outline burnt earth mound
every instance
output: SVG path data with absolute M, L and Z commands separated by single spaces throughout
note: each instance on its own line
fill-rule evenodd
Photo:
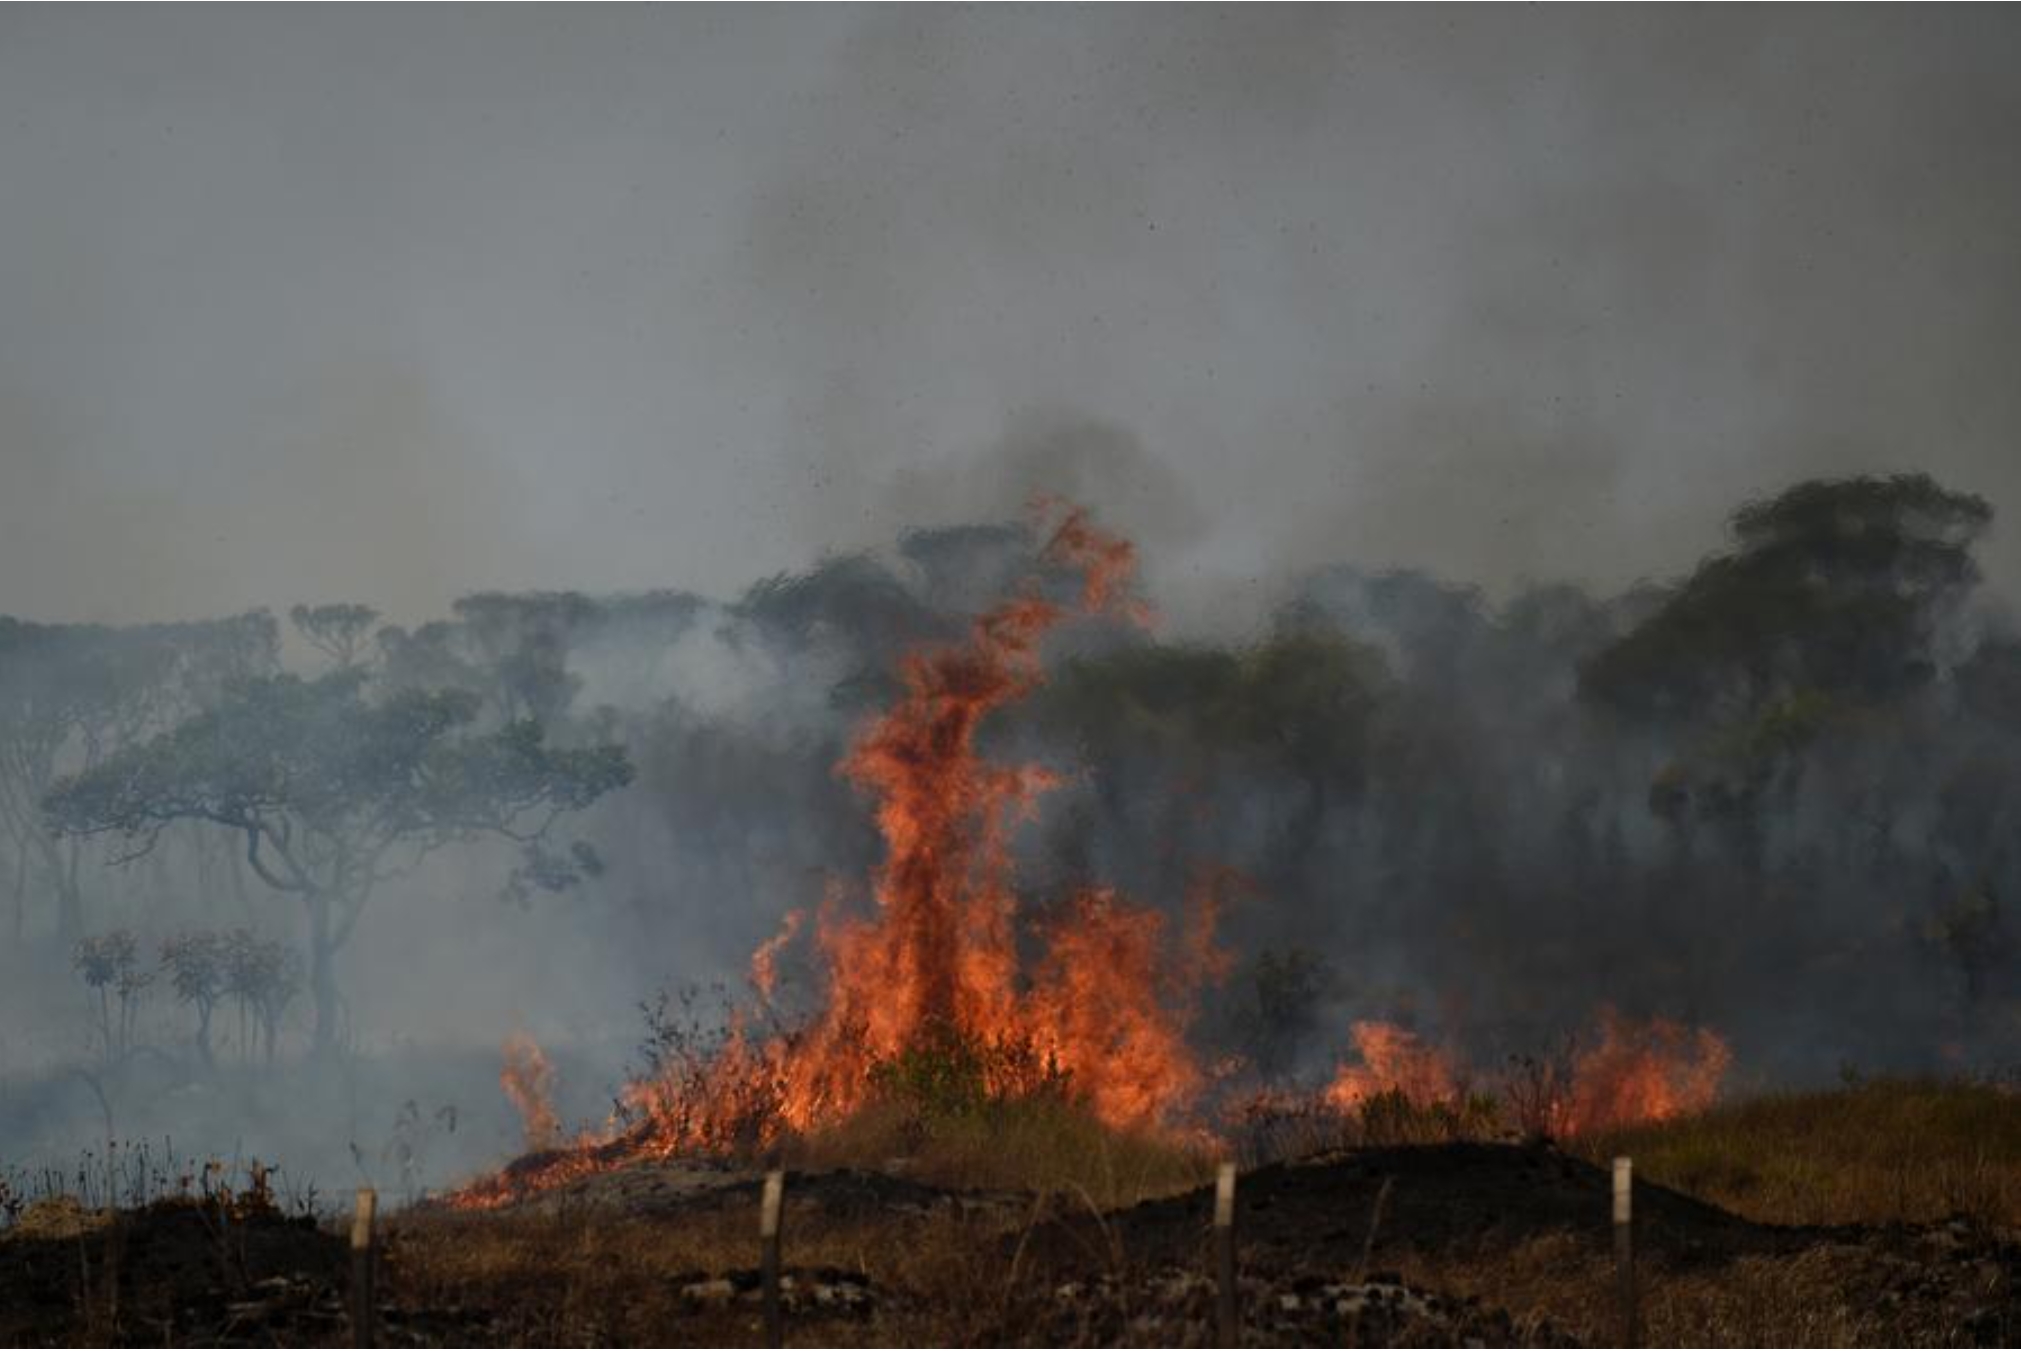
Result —
M 1259 1168 L 1242 1176 L 1237 1197 L 1238 1299 L 1243 1345 L 1552 1346 L 1607 1339 L 1613 1328 L 1611 1177 L 1595 1165 L 1542 1146 L 1451 1144 L 1342 1151 Z M 894 1167 L 793 1174 L 787 1184 L 782 1299 L 792 1342 L 1200 1347 L 1217 1343 L 1211 1187 L 1097 1214 L 1081 1196 L 967 1191 L 939 1186 Z M 762 1334 L 756 1222 L 762 1174 L 711 1161 L 666 1160 L 591 1173 L 482 1211 L 431 1203 L 388 1217 L 376 1317 L 384 1345 L 753 1344 Z M 33 1212 L 0 1238 L 0 1344 L 316 1345 L 345 1343 L 349 1255 L 342 1233 L 265 1208 L 225 1214 L 216 1206 L 175 1201 L 116 1216 L 74 1208 Z M 1799 1303 L 1825 1340 L 1845 1345 L 2014 1345 L 2021 1334 L 2021 1242 L 1973 1222 L 1804 1229 L 1757 1224 L 1659 1185 L 1637 1182 L 1636 1248 L 1650 1303 L 1684 1341 L 1746 1339 L 1747 1325 L 1689 1320 L 1688 1310 L 1759 1300 Z
M 342 1328 L 346 1251 L 341 1239 L 319 1230 L 313 1219 L 287 1217 L 271 1207 L 239 1207 L 171 1199 L 128 1212 L 88 1211 L 58 1202 L 32 1208 L 0 1241 L 0 1342 L 15 1345 L 116 1342 L 256 1345 L 325 1340 Z
M 1269 1269 L 1320 1268 L 1336 1271 L 1413 1253 L 1451 1257 L 1504 1249 L 1547 1235 L 1572 1235 L 1600 1249 L 1612 1244 L 1611 1176 L 1601 1168 L 1543 1145 L 1454 1143 L 1340 1151 L 1267 1166 L 1243 1175 L 1238 1191 L 1237 1235 L 1245 1264 Z M 1207 1260 L 1213 1200 L 1211 1187 L 1100 1216 L 1063 1214 L 1023 1243 L 1028 1260 L 1065 1269 L 1101 1259 L 1196 1267 Z M 1637 1180 L 1634 1205 L 1637 1252 L 1647 1258 L 1683 1265 L 1794 1251 L 1819 1241 L 1819 1233 L 1757 1224 L 1665 1187 Z

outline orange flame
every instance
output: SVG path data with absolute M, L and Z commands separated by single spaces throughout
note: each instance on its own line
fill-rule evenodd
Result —
M 1659 1018 L 1635 1025 L 1609 1008 L 1601 1010 L 1599 1042 L 1575 1058 L 1569 1091 L 1555 1113 L 1554 1133 L 1568 1137 L 1668 1119 L 1711 1106 L 1731 1060 L 1731 1047 L 1714 1032 Z
M 751 959 L 749 977 L 752 985 L 763 999 L 771 1000 L 777 981 L 777 962 L 779 954 L 797 935 L 805 919 L 804 911 L 797 909 L 787 912 L 778 933 L 758 946 Z
M 1538 1123 L 1563 1138 L 1663 1120 L 1711 1106 L 1731 1061 L 1731 1049 L 1717 1033 L 1660 1018 L 1635 1023 L 1610 1008 L 1600 1009 L 1598 1037 L 1547 1074 L 1534 1092 Z M 1396 1092 L 1419 1106 L 1454 1102 L 1470 1079 L 1457 1052 L 1424 1044 L 1414 1033 L 1387 1022 L 1359 1021 L 1351 1029 L 1358 1062 L 1343 1064 L 1321 1098 L 1330 1109 L 1350 1113 L 1379 1093 Z
M 555 1077 L 551 1062 L 532 1036 L 516 1031 L 506 1039 L 503 1048 L 503 1065 L 500 1076 L 501 1087 L 518 1112 L 523 1122 L 526 1146 L 529 1151 L 549 1150 L 560 1141 L 560 1121 L 551 1101 Z
M 1344 1112 L 1355 1110 L 1368 1099 L 1384 1092 L 1397 1092 L 1414 1103 L 1424 1104 L 1449 1101 L 1458 1096 L 1459 1078 L 1453 1056 L 1447 1051 L 1423 1044 L 1415 1033 L 1384 1021 L 1356 1021 L 1350 1029 L 1360 1063 L 1340 1065 L 1335 1078 L 1322 1095 L 1329 1106 Z
M 873 880 L 876 914 L 860 920 L 823 915 L 816 936 L 827 972 L 826 1006 L 801 1039 L 769 1050 L 781 1077 L 783 1121 L 798 1129 L 850 1112 L 866 1099 L 873 1066 L 948 1034 L 986 1046 L 1023 1048 L 1063 1071 L 1105 1120 L 1136 1125 L 1181 1109 L 1200 1081 L 1183 1038 L 1183 1014 L 1168 1006 L 1161 970 L 1162 919 L 1101 891 L 1075 898 L 1069 922 L 1053 925 L 1031 989 L 1020 994 L 1009 836 L 1056 777 L 1040 767 L 991 764 L 977 753 L 975 734 L 986 715 L 1030 693 L 1041 681 L 1039 643 L 1067 614 L 1048 600 L 1027 593 L 977 618 L 965 645 L 908 654 L 900 665 L 904 696 L 862 733 L 839 772 L 874 795 L 886 855 Z M 1041 554 L 1046 562 L 1081 572 L 1083 608 L 1098 614 L 1123 604 L 1135 558 L 1133 545 L 1096 528 L 1084 511 L 1068 507 Z M 1212 945 L 1191 932 L 1189 945 Z
M 952 1039 L 1000 1053 L 991 1063 L 1035 1083 L 1060 1081 L 1110 1125 L 1163 1125 L 1185 1110 L 1206 1082 L 1183 1037 L 1193 989 L 1228 969 L 1212 938 L 1226 875 L 1205 875 L 1190 897 L 1183 931 L 1168 955 L 1164 919 L 1105 890 L 1084 891 L 1041 934 L 1047 947 L 1026 980 L 1017 945 L 1017 906 L 1010 849 L 1012 832 L 1057 778 L 1040 766 L 992 764 L 976 750 L 977 731 L 987 715 L 1027 695 L 1043 681 L 1039 645 L 1069 612 L 1030 590 L 977 617 L 965 643 L 910 653 L 900 660 L 901 698 L 865 728 L 837 771 L 872 794 L 886 852 L 871 882 L 876 909 L 868 916 L 846 916 L 832 895 L 815 920 L 812 937 L 825 985 L 823 1004 L 807 1027 L 755 1042 L 739 1021 L 715 1051 L 625 1088 L 620 1099 L 635 1125 L 604 1143 L 466 1188 L 458 1203 L 478 1207 L 638 1155 L 762 1144 L 782 1130 L 803 1130 L 841 1118 L 869 1099 L 876 1066 Z M 1041 554 L 1042 562 L 1079 572 L 1083 613 L 1147 617 L 1128 596 L 1135 546 L 1096 527 L 1083 510 L 1047 499 L 1035 505 L 1044 518 L 1062 512 Z M 753 954 L 750 978 L 762 997 L 771 999 L 780 954 L 802 926 L 797 913 Z

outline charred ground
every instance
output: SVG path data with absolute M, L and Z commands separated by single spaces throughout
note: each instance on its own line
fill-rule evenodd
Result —
M 1741 1105 L 1642 1131 L 1637 1237 L 1647 1330 L 1653 1344 L 2008 1345 L 2021 1330 L 2020 1115 L 2007 1092 L 1985 1086 L 1888 1083 Z M 1619 1141 L 1564 1145 L 1472 1141 L 1342 1148 L 1248 1169 L 1240 1185 L 1239 1225 L 1245 1341 L 1278 1345 L 1611 1344 L 1617 1335 L 1605 1156 Z M 1184 1185 L 1128 1203 L 1099 1204 L 1090 1185 L 977 1186 L 943 1153 L 845 1167 L 805 1154 L 791 1175 L 784 1218 L 788 1340 L 809 1344 L 1201 1345 L 1214 1340 L 1207 1229 L 1212 1189 Z M 381 1335 L 390 1344 L 753 1344 L 759 1340 L 756 1164 L 688 1159 L 626 1164 L 478 1213 L 427 1203 L 396 1214 L 385 1228 Z M 345 1246 L 335 1230 L 271 1205 L 179 1201 L 114 1215 L 46 1202 L 31 1209 L 0 1244 L 0 1337 L 13 1343 L 340 1344 L 347 1340 Z M 1763 1182 L 1806 1169 L 1865 1184 L 1799 1196 Z M 1704 1197 L 1667 1186 L 1685 1172 L 1699 1178 Z M 1912 1174 L 1886 1162 L 1887 1150 L 1922 1161 Z M 1129 1167 L 1130 1143 L 1119 1140 L 1109 1171 Z

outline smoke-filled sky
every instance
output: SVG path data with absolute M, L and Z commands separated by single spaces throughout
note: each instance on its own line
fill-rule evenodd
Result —
M 1169 607 L 1209 624 L 1294 567 L 1325 560 L 1417 565 L 1500 589 L 1522 577 L 1616 584 L 1677 571 L 1714 546 L 1735 502 L 1804 475 L 1918 467 L 2021 514 L 2021 18 L 2011 11 L 955 10 L 135 10 L 0 10 L 0 611 L 58 620 L 192 617 L 299 600 L 368 600 L 404 620 L 476 588 L 691 588 L 713 593 L 917 526 L 1006 514 L 1036 487 L 1085 497 L 1147 545 L 1154 588 Z M 1985 552 L 1996 583 L 2021 581 L 2021 532 L 2004 529 Z

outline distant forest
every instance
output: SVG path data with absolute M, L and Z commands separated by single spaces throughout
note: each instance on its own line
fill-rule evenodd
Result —
M 1599 1003 L 1719 1026 L 1757 1073 L 1816 1077 L 1844 1062 L 1898 1067 L 2004 1063 L 2017 1045 L 2014 900 L 2021 892 L 2021 641 L 1981 586 L 1972 551 L 1994 518 L 1988 502 L 1912 475 L 1805 482 L 1733 513 L 1729 544 L 1678 579 L 1603 597 L 1569 585 L 1535 586 L 1491 604 L 1478 589 L 1415 572 L 1326 567 L 1295 579 L 1242 643 L 1183 639 L 1112 619 L 1070 626 L 1050 648 L 1046 684 L 987 728 L 992 754 L 1049 765 L 1061 776 L 1016 846 L 1034 912 L 1075 884 L 1095 881 L 1174 907 L 1200 868 L 1231 869 L 1244 883 L 1225 925 L 1240 964 L 1203 1018 L 1202 1032 L 1286 1077 L 1327 1062 L 1350 1016 L 1393 1016 L 1490 1049 L 1537 1045 Z M 154 964 L 209 1055 L 214 1009 L 265 1030 L 264 1052 L 329 1044 L 348 1017 L 345 944 L 384 907 L 430 905 L 421 861 L 478 849 L 504 898 L 610 935 L 644 992 L 662 955 L 698 950 L 729 980 L 786 911 L 865 874 L 877 849 L 860 796 L 833 771 L 865 717 L 891 697 L 898 654 L 959 636 L 968 617 L 1021 584 L 1058 588 L 1023 525 L 920 530 L 885 554 L 838 556 L 724 602 L 678 591 L 611 597 L 558 593 L 468 595 L 439 621 L 400 628 L 361 602 L 187 623 L 109 627 L 0 620 L 0 936 L 84 980 L 109 1048 L 126 982 Z

